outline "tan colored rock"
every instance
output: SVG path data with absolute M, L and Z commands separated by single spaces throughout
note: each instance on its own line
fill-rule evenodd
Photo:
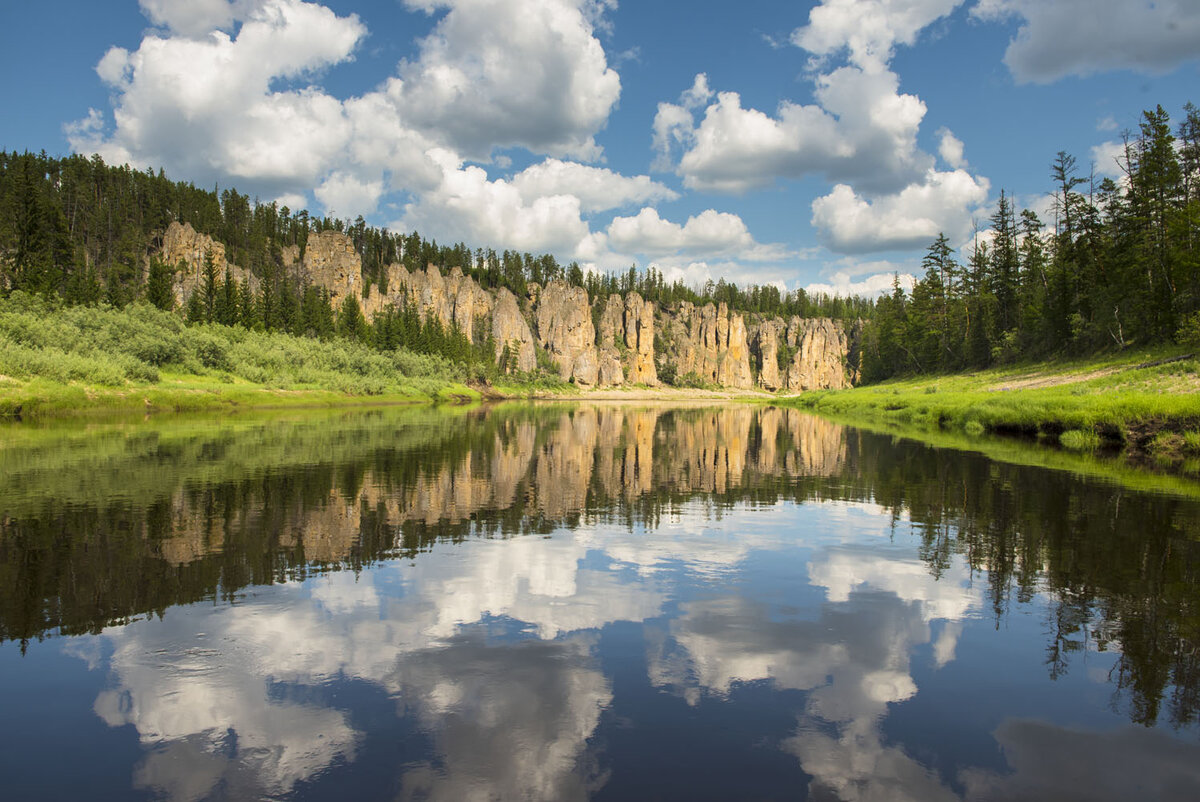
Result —
M 338 231 L 329 230 L 310 234 L 300 266 L 311 284 L 324 288 L 329 292 L 331 303 L 335 310 L 339 309 L 346 296 L 355 293 L 361 302 L 362 273 L 361 268 L 361 259 L 355 250 L 352 239 Z M 288 249 L 284 263 L 288 267 L 288 258 L 298 257 L 298 249 Z
M 720 310 L 725 313 L 728 326 L 725 343 L 725 354 L 721 361 L 718 382 L 725 387 L 744 389 L 752 387 L 752 377 L 749 359 L 750 353 L 745 322 L 741 313 L 728 313 L 723 303 Z
M 582 288 L 571 286 L 562 281 L 552 281 L 539 291 L 535 307 L 536 330 L 539 344 L 546 348 L 564 380 L 573 380 L 581 386 L 592 386 L 597 383 L 599 363 L 595 345 L 595 331 L 586 292 Z
M 597 334 L 597 341 L 601 347 L 607 346 L 615 349 L 618 335 L 624 339 L 624 322 L 625 306 L 620 295 L 616 294 L 611 294 L 604 303 L 604 307 L 600 317 L 599 330 Z
M 210 254 L 220 282 L 224 280 L 227 268 L 232 278 L 240 284 L 248 280 L 253 291 L 257 291 L 259 282 L 250 271 L 226 261 L 226 250 L 224 244 L 213 240 L 210 236 L 198 233 L 191 225 L 172 222 L 164 233 L 162 246 L 158 254 L 163 263 L 177 269 L 172 283 L 177 307 L 183 308 L 192 295 L 203 283 L 205 257 Z
M 598 368 L 598 376 L 597 380 L 598 386 L 604 387 L 617 386 L 625 383 L 625 377 L 619 353 L 614 346 L 602 346 L 597 350 Z
M 599 319 L 599 327 L 597 332 L 598 348 L 598 372 L 597 385 L 604 387 L 625 384 L 625 374 L 617 344 L 619 336 L 623 344 L 624 330 L 624 303 L 619 295 L 613 293 L 603 302 L 598 299 L 595 303 L 603 306 Z
M 851 382 L 846 369 L 846 360 L 849 348 L 848 337 L 841 325 L 828 318 L 805 319 L 793 318 L 788 327 L 789 343 L 795 342 L 796 352 L 787 370 L 786 383 L 787 390 L 800 391 L 819 389 L 841 389 L 851 387 Z
M 529 372 L 535 369 L 537 365 L 534 337 L 528 324 L 522 316 L 515 297 L 508 289 L 500 288 L 496 293 L 492 316 L 492 334 L 496 349 L 496 358 L 500 358 L 506 345 L 515 362 L 507 367 L 523 372 Z
M 372 320 L 380 313 L 390 308 L 399 306 L 406 298 L 411 277 L 407 269 L 402 264 L 392 264 L 385 267 L 387 280 L 386 292 L 378 285 L 373 285 L 367 298 L 361 300 L 362 310 L 367 320 Z
M 653 304 L 644 300 L 637 292 L 630 292 L 625 299 L 624 318 L 624 338 L 628 351 L 628 364 L 627 379 L 631 383 L 655 386 L 659 384 L 655 363 L 654 344 L 654 311 Z
M 717 307 L 710 303 L 698 309 L 684 301 L 674 316 L 664 321 L 664 331 L 671 342 L 673 353 L 668 358 L 674 357 L 678 377 L 693 373 L 705 382 L 733 388 L 748 388 L 752 386 L 746 325 L 742 314 L 730 313 L 725 303 Z
M 455 267 L 451 269 L 449 278 L 446 283 L 448 297 L 451 308 L 451 320 L 466 336 L 469 342 L 475 343 L 477 339 L 476 334 L 480 322 L 485 322 L 492 312 L 492 297 L 469 276 L 464 276 L 459 268 Z
M 786 325 L 779 319 L 765 320 L 760 326 L 757 335 L 758 350 L 760 359 L 759 384 L 769 391 L 775 391 L 781 388 L 785 377 L 781 377 L 778 363 L 779 353 L 779 341 L 781 336 L 786 336 Z

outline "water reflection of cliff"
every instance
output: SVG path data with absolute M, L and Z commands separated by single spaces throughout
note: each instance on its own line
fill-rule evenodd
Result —
M 667 503 L 698 494 L 728 494 L 727 503 L 756 488 L 755 476 L 830 475 L 843 466 L 846 445 L 840 427 L 793 412 L 739 408 L 678 411 L 585 407 L 499 410 L 431 422 L 429 413 L 354 416 L 331 421 L 266 423 L 235 434 L 224 430 L 177 440 L 136 431 L 98 437 L 94 455 L 76 440 L 71 448 L 39 447 L 3 453 L 12 492 L 0 498 L 0 575 L 4 579 L 0 639 L 29 639 L 49 631 L 82 632 L 138 614 L 271 582 L 319 564 L 359 565 L 393 555 L 415 555 L 440 538 L 519 534 L 577 522 L 581 516 L 658 515 Z M 764 446 L 751 453 L 752 436 Z
M 137 428 L 38 440 L 0 450 L 8 486 L 0 501 L 0 638 L 27 641 L 52 632 L 81 633 L 200 599 L 228 598 L 249 585 L 273 583 L 328 566 L 358 567 L 395 556 L 416 558 L 437 542 L 479 537 L 505 538 L 600 523 L 655 527 L 687 501 L 703 500 L 713 518 L 737 502 L 870 500 L 911 524 L 920 540 L 924 575 L 936 581 L 962 559 L 967 571 L 986 571 L 987 601 L 998 619 L 1014 604 L 1046 591 L 1054 599 L 1046 661 L 1052 676 L 1071 670 L 1072 657 L 1089 649 L 1116 649 L 1122 654 L 1114 679 L 1136 721 L 1152 722 L 1162 709 L 1177 724 L 1193 720 L 1200 706 L 1197 616 L 1200 514 L 1194 501 L 1137 495 L 1049 471 L 1019 467 L 852 430 L 796 411 L 739 406 L 683 409 L 617 406 L 506 406 L 467 413 L 420 410 L 253 423 L 231 428 L 180 432 Z M 652 566 L 655 542 L 619 545 L 643 551 L 630 560 Z M 861 563 L 861 554 L 830 557 Z M 705 549 L 739 548 L 729 541 Z

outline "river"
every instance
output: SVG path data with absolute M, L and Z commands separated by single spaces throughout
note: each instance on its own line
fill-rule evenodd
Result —
M 793 410 L 751 406 L 505 405 L 472 409 L 398 409 L 0 428 L 0 798 L 19 799 L 767 800 L 1200 799 L 1200 494 L 1156 492 L 851 428 Z

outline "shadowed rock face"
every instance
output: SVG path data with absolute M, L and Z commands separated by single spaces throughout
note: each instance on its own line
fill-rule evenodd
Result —
M 764 321 L 759 328 L 757 336 L 758 351 L 760 358 L 759 384 L 765 389 L 772 391 L 778 390 L 784 385 L 779 365 L 779 342 L 781 335 L 785 334 L 786 328 L 781 320 L 774 319 Z
M 304 281 L 326 289 L 336 310 L 347 297 L 357 297 L 367 320 L 402 303 L 412 304 L 423 321 L 435 317 L 444 328 L 456 327 L 474 344 L 491 335 L 498 363 L 507 351 L 506 370 L 527 372 L 537 369 L 539 348 L 544 349 L 562 378 L 582 386 L 660 385 L 659 367 L 670 365 L 677 376 L 727 388 L 799 391 L 852 386 L 858 375 L 846 365 L 851 339 L 841 325 L 829 319 L 750 320 L 725 305 L 680 303 L 676 309 L 660 309 L 634 292 L 596 300 L 595 318 L 587 291 L 558 280 L 541 287 L 530 285 L 528 298 L 518 298 L 506 289 L 485 289 L 456 266 L 445 275 L 433 265 L 411 272 L 398 263 L 387 266 L 382 277 L 363 298 L 362 264 L 351 239 L 339 231 L 311 233 L 302 257 L 298 245 L 282 249 L 282 266 Z M 181 308 L 202 283 L 205 254 L 210 254 L 222 278 L 227 267 L 234 279 L 257 289 L 258 280 L 246 270 L 226 262 L 226 247 L 188 226 L 173 223 L 164 234 L 161 257 L 171 265 L 183 264 L 175 279 L 176 300 Z M 663 353 L 656 353 L 656 331 L 666 345 Z
M 597 333 L 599 369 L 598 381 L 601 386 L 612 386 L 625 384 L 625 375 L 617 345 L 618 330 L 623 344 L 624 332 L 624 314 L 625 306 L 620 295 L 613 294 L 608 297 L 599 318 L 599 329 Z

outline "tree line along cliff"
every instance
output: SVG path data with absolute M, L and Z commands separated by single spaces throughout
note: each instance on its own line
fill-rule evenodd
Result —
M 533 366 L 585 384 L 700 383 L 793 390 L 882 380 L 897 375 L 953 372 L 1008 363 L 1179 341 L 1200 346 L 1200 110 L 1188 103 L 1175 127 L 1162 106 L 1143 113 L 1138 129 L 1125 137 L 1115 179 L 1077 166 L 1074 157 L 1060 151 L 1048 167 L 1053 203 L 1047 221 L 1002 190 L 986 229 L 957 255 L 954 242 L 939 233 L 922 261 L 923 276 L 910 283 L 896 276 L 892 292 L 877 298 L 821 296 L 767 285 L 742 287 L 723 280 L 696 287 L 666 280 L 654 267 L 612 274 L 585 273 L 578 264 L 560 265 L 553 256 L 440 244 L 413 231 L 401 233 L 259 202 L 232 189 L 206 190 L 150 172 L 106 165 L 100 158 L 0 152 L 0 294 L 20 290 L 73 304 L 108 303 L 117 307 L 142 298 L 164 308 L 185 304 L 190 319 L 325 337 L 340 332 L 386 350 L 400 348 L 444 355 L 457 362 L 521 372 Z M 189 270 L 177 274 L 172 252 L 189 251 Z M 199 237 L 208 237 L 209 249 L 194 247 Z
M 485 352 L 503 373 L 528 374 L 543 368 L 580 387 L 680 385 L 791 391 L 850 387 L 857 379 L 855 342 L 861 327 L 827 318 L 754 314 L 730 309 L 726 302 L 654 304 L 635 290 L 590 295 L 586 288 L 554 276 L 544 284 L 526 280 L 519 296 L 506 286 L 487 288 L 457 265 L 445 271 L 431 263 L 413 270 L 402 261 L 392 262 L 370 277 L 351 235 L 331 229 L 312 233 L 301 248 L 297 244 L 280 249 L 279 266 L 287 282 L 319 295 L 325 308 L 335 310 L 340 323 L 359 315 L 364 325 L 377 324 L 391 316 L 408 314 Z M 151 265 L 168 266 L 169 304 L 205 314 L 205 304 L 215 308 L 224 289 L 261 297 L 263 280 L 248 269 L 231 263 L 226 245 L 186 224 L 170 223 Z

